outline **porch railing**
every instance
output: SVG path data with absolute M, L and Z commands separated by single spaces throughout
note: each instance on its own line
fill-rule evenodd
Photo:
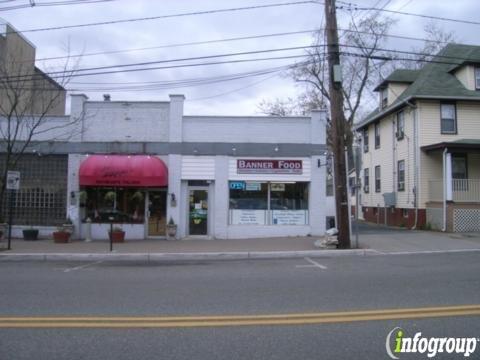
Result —
M 452 179 L 452 189 L 453 201 L 458 202 L 480 202 L 480 179 Z
M 480 179 L 452 179 L 452 200 L 455 202 L 480 202 Z M 439 179 L 429 180 L 429 201 L 443 201 L 443 180 Z

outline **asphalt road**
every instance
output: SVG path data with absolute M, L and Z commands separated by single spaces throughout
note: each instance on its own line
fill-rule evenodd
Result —
M 124 325 L 117 327 L 100 325 L 105 317 L 141 317 L 143 322 L 152 317 L 184 316 L 214 316 L 247 315 L 254 319 L 262 315 L 338 312 L 342 313 L 353 311 L 472 305 L 480 305 L 480 254 L 476 253 L 354 257 L 287 260 L 141 264 L 137 263 L 0 263 L 0 359 L 275 359 L 387 359 L 385 340 L 389 331 L 400 325 L 410 335 L 420 331 L 426 336 L 447 337 L 480 337 L 480 316 L 475 315 L 420 318 L 416 315 L 409 319 L 388 319 L 336 320 L 331 323 L 272 324 L 267 323 L 240 325 L 228 319 L 226 326 L 186 326 L 178 321 L 168 328 Z M 57 320 L 45 320 L 40 328 L 28 324 L 23 328 L 2 327 L 2 318 L 13 317 L 25 318 L 51 316 Z M 72 317 L 75 326 L 57 326 L 54 322 L 66 316 Z M 94 325 L 78 322 L 87 316 L 91 317 Z M 405 354 L 400 354 L 403 359 L 428 357 Z M 445 354 L 440 359 L 463 358 Z M 480 358 L 480 349 L 469 358 Z

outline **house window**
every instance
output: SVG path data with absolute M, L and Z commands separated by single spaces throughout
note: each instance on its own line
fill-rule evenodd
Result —
M 364 193 L 369 193 L 369 170 L 370 169 L 366 168 L 364 170 Z
M 380 130 L 379 123 L 375 123 L 374 127 L 375 139 L 375 149 L 381 148 L 380 147 Z
M 398 160 L 397 171 L 397 187 L 398 191 L 404 191 L 405 189 L 405 162 L 404 160 L 400 160 L 399 162 Z
M 404 111 L 400 111 L 399 113 L 398 111 L 396 118 L 397 118 L 396 127 L 396 136 L 397 140 L 399 140 L 403 139 L 404 135 Z
M 467 158 L 466 154 L 453 154 L 452 157 L 452 178 L 457 179 L 467 179 L 468 177 Z
M 387 107 L 388 103 L 388 88 L 385 88 L 380 91 L 380 104 L 381 104 L 380 108 L 382 109 L 386 107 Z
M 380 166 L 375 166 L 375 192 L 380 192 L 381 190 L 381 181 Z
M 480 90 L 480 67 L 476 67 L 475 70 L 475 84 L 476 90 Z
M 441 111 L 441 134 L 456 134 L 457 130 L 456 117 L 456 107 L 455 103 L 440 103 Z
M 369 149 L 369 140 L 368 131 L 368 127 L 366 127 L 363 131 L 363 149 L 365 153 L 367 153 Z
M 403 208 L 402 211 L 402 215 L 404 218 L 408 218 L 409 217 L 409 213 L 408 209 Z

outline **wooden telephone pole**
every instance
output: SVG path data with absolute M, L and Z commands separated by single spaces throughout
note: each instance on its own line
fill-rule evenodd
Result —
M 345 116 L 343 110 L 344 100 L 342 90 L 340 60 L 335 0 L 325 0 L 325 9 L 326 29 L 328 56 L 329 82 L 330 111 L 331 119 L 331 135 L 334 158 L 334 180 L 335 187 L 334 191 L 336 202 L 336 224 L 339 232 L 338 239 L 340 248 L 350 248 L 350 239 L 348 201 L 348 194 L 346 178 L 346 172 L 345 151 L 346 147 Z

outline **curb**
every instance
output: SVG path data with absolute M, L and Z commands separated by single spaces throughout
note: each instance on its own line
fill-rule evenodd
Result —
M 0 254 L 0 261 L 77 261 L 81 262 L 100 261 L 115 261 L 156 262 L 168 261 L 229 260 L 281 259 L 310 257 L 313 258 L 330 257 L 375 255 L 379 252 L 369 249 L 350 249 L 346 250 L 319 250 L 297 251 L 266 251 L 244 252 L 215 252 L 193 253 L 44 253 Z

